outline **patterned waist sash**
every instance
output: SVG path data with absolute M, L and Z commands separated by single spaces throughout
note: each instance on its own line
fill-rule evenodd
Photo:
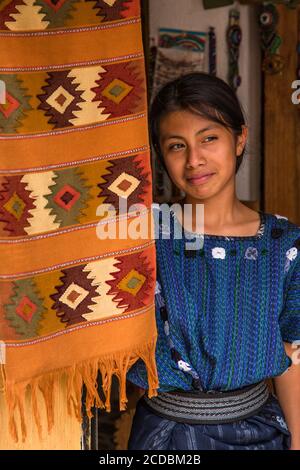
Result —
M 269 389 L 266 383 L 263 381 L 244 388 L 232 391 L 224 392 L 163 392 L 150 399 L 144 395 L 142 401 L 144 405 L 150 407 L 151 411 L 160 416 L 168 419 L 191 424 L 213 424 L 228 423 L 247 418 L 257 413 L 264 405 L 268 399 L 270 394 Z

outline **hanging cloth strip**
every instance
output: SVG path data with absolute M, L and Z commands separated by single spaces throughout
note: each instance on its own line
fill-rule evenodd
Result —
M 261 41 L 261 46 L 264 53 L 264 58 L 262 68 L 265 73 L 272 74 L 276 74 L 283 70 L 284 66 L 284 58 L 277 52 L 282 42 L 281 37 L 277 33 L 276 28 L 278 23 L 279 15 L 278 11 L 275 5 L 268 3 L 261 5 L 259 13 L 259 22 Z
M 209 39 L 209 74 L 216 76 L 217 73 L 216 68 L 216 39 L 215 28 L 211 27 L 210 26 L 208 35 Z
M 110 410 L 110 393 L 113 374 L 120 380 L 119 406 L 122 411 L 126 406 L 126 371 L 140 358 L 146 363 L 149 382 L 149 396 L 155 396 L 158 382 L 155 360 L 156 330 L 154 306 L 155 272 L 155 243 L 149 230 L 145 238 L 118 238 L 104 239 L 98 236 L 104 214 L 98 216 L 97 207 L 103 203 L 115 206 L 116 212 L 108 226 L 127 227 L 137 218 L 135 214 L 120 214 L 118 210 L 119 197 L 129 205 L 141 203 L 146 207 L 139 220 L 144 227 L 151 219 L 152 185 L 147 124 L 147 104 L 139 0 L 39 2 L 28 0 L 5 1 L 0 10 L 0 79 L 5 87 L 6 104 L 0 104 L 0 331 L 1 349 L 5 349 L 6 357 L 1 366 L 3 390 L 6 396 L 10 432 L 14 439 L 27 438 L 27 417 L 33 416 L 40 434 L 47 425 L 41 421 L 41 407 L 46 405 L 49 432 L 54 426 L 54 389 L 62 377 L 66 377 L 68 412 L 80 421 L 82 388 L 87 388 L 85 407 L 90 418 L 93 405 Z M 32 408 L 28 414 L 25 398 L 25 390 L 30 393 Z M 102 390 L 99 396 L 97 389 L 97 378 L 99 371 L 102 378 Z M 42 391 L 44 403 L 38 401 L 37 396 Z
M 241 84 L 241 77 L 239 74 L 239 63 L 238 65 L 239 57 L 239 49 L 242 38 L 242 32 L 239 23 L 240 14 L 238 10 L 234 9 L 231 9 L 229 15 L 229 26 L 227 30 L 227 42 L 229 54 L 229 60 L 228 81 L 229 85 L 236 91 Z

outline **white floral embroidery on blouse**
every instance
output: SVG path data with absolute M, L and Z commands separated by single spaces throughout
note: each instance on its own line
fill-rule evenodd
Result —
M 298 251 L 297 247 L 293 247 L 288 250 L 287 249 L 286 255 L 286 259 L 285 263 L 284 272 L 286 273 L 288 272 L 292 261 L 294 261 L 297 257 Z
M 298 251 L 296 247 L 293 247 L 289 249 L 286 253 L 286 257 L 291 261 L 294 261 L 292 260 L 296 259 Z
M 224 248 L 222 247 L 216 247 L 212 249 L 212 254 L 213 258 L 217 258 L 224 259 L 226 255 L 226 252 Z
M 169 323 L 170 322 L 166 321 L 164 323 L 164 331 L 167 336 L 171 335 L 170 334 Z
M 186 372 L 191 371 L 191 366 L 186 362 L 182 360 L 178 360 L 180 361 L 177 361 L 178 366 L 180 370 L 182 370 Z
M 258 251 L 256 247 L 248 247 L 245 253 L 245 258 L 247 259 L 256 260 L 258 257 Z

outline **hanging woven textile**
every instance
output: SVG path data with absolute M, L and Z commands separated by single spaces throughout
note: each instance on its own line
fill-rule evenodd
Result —
M 155 395 L 158 383 L 155 361 L 156 329 L 154 311 L 155 259 L 155 242 L 149 229 L 146 237 L 113 237 L 109 240 L 99 236 L 99 223 L 115 226 L 118 234 L 121 225 L 126 229 L 134 222 L 141 221 L 141 225 L 151 227 L 152 184 L 147 123 L 147 104 L 139 0 L 5 0 L 0 3 L 0 83 L 6 100 L 0 104 L 0 296 L 1 388 L 6 399 L 10 433 L 15 440 L 28 436 L 25 395 L 30 395 L 31 412 L 40 434 L 55 426 L 53 396 L 61 378 L 65 376 L 68 412 L 80 421 L 82 388 L 86 387 L 86 409 L 89 417 L 93 405 L 110 411 L 110 391 L 113 374 L 119 379 L 119 405 L 121 410 L 126 408 L 126 372 L 140 357 L 147 366 L 150 396 Z M 139 203 L 145 208 L 140 213 L 127 211 L 120 213 L 119 200 L 130 206 Z M 99 208 L 103 204 L 116 209 L 115 213 L 108 211 L 110 223 Z M 97 392 L 97 377 L 101 373 L 102 393 Z M 48 424 L 41 418 L 46 409 Z M 42 394 L 44 403 L 37 399 L 37 394 Z

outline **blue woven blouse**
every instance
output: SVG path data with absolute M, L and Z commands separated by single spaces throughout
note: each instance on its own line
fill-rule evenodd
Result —
M 283 373 L 292 364 L 285 352 L 283 341 L 290 342 L 300 339 L 300 228 L 283 216 L 259 211 L 261 222 L 257 234 L 253 236 L 238 236 L 200 235 L 183 229 L 175 213 L 171 210 L 171 223 L 169 229 L 169 239 L 163 239 L 164 226 L 159 222 L 159 236 L 156 240 L 157 276 L 155 299 L 158 336 L 156 351 L 156 360 L 160 387 L 159 391 L 183 390 L 224 391 L 237 389 Z M 145 365 L 140 358 L 130 369 L 127 376 L 128 380 L 143 388 L 148 388 Z M 202 248 L 186 250 L 187 243 L 202 237 Z M 179 227 L 183 235 L 182 239 L 177 239 L 175 234 Z

